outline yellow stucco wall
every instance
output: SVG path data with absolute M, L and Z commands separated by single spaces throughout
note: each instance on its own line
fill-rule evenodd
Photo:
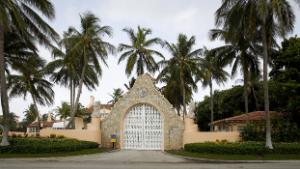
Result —
M 187 118 L 185 120 L 185 128 L 183 136 L 183 144 L 193 143 L 210 142 L 214 142 L 218 140 L 226 140 L 230 142 L 235 142 L 240 140 L 239 132 L 235 131 L 231 132 L 204 132 L 198 131 L 197 125 L 194 123 L 193 119 Z
M 55 134 L 57 136 L 63 136 L 68 138 L 72 138 L 80 140 L 96 142 L 96 143 L 101 144 L 101 134 L 100 130 L 89 130 L 71 129 L 64 129 L 60 130 L 52 129 L 42 129 L 40 132 L 40 136 L 43 137 L 47 137 L 51 135 L 51 134 Z

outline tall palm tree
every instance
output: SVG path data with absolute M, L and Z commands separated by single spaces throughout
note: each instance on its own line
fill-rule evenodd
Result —
M 188 84 L 192 84 L 195 91 L 197 88 L 197 84 L 196 86 L 195 79 L 196 75 L 200 72 L 199 67 L 198 65 L 200 60 L 199 57 L 202 51 L 202 49 L 196 49 L 194 50 L 193 48 L 195 44 L 195 37 L 193 36 L 190 38 L 183 34 L 179 34 L 176 44 L 167 42 L 165 42 L 166 46 L 166 48 L 170 53 L 172 56 L 169 60 L 163 61 L 162 60 L 161 65 L 163 68 L 161 74 L 165 74 L 171 70 L 178 70 L 179 80 L 180 78 L 180 83 L 181 93 L 183 97 L 182 99 L 183 111 L 183 119 L 186 114 L 187 116 L 186 105 L 186 90 L 185 85 Z
M 212 50 L 220 59 L 224 65 L 233 63 L 231 74 L 233 78 L 237 73 L 238 66 L 240 67 L 243 75 L 244 89 L 244 101 L 245 113 L 249 113 L 248 92 L 248 85 L 250 81 L 252 75 L 254 76 L 260 74 L 259 65 L 259 58 L 256 56 L 260 54 L 257 49 L 261 48 L 256 39 L 249 39 L 246 34 L 243 33 L 244 28 L 245 24 L 242 24 L 241 31 L 237 32 L 234 30 L 227 30 L 228 28 L 226 27 L 222 29 L 215 29 L 211 30 L 211 39 L 214 40 L 218 38 L 224 40 L 226 44 L 224 46 L 218 47 Z
M 121 96 L 122 98 L 123 92 L 121 88 L 116 88 L 118 89 L 113 89 L 113 93 L 111 95 L 110 93 L 111 99 L 108 103 L 114 104 L 118 101 Z
M 171 103 L 176 110 L 179 117 L 181 114 L 181 109 L 183 105 L 183 96 L 181 90 L 180 82 L 179 75 L 179 71 L 178 67 L 170 65 L 166 65 L 166 66 L 161 72 L 156 79 L 160 82 L 165 84 L 165 86 L 164 86 L 160 89 L 165 98 Z M 192 100 L 192 96 L 193 90 L 196 90 L 197 88 L 196 84 L 193 79 L 186 79 L 185 87 L 185 99 L 186 103 L 188 103 Z
M 24 0 L 20 1 L 16 0 L 1 0 L 0 3 L 0 78 L 1 96 L 1 100 L 2 108 L 4 119 L 4 129 L 3 136 L 1 144 L 3 146 L 9 145 L 7 138 L 9 129 L 8 124 L 7 118 L 9 113 L 9 109 L 5 69 L 4 48 L 4 44 L 7 43 L 4 37 L 4 32 L 8 32 L 9 29 L 15 28 L 25 40 L 33 38 L 33 39 L 38 41 L 39 43 L 47 46 L 51 46 L 51 40 L 58 40 L 58 35 L 43 19 L 40 15 L 42 15 L 48 19 L 53 19 L 55 15 L 54 14 L 54 8 L 52 3 L 48 0 L 42 0 L 44 1 L 36 0 Z
M 211 124 L 214 120 L 214 101 L 213 86 L 213 82 L 214 80 L 217 84 L 224 83 L 227 79 L 228 73 L 223 69 L 224 67 L 224 65 L 220 64 L 219 58 L 217 57 L 213 51 L 209 51 L 209 50 L 205 48 L 204 54 L 205 56 L 203 60 L 202 58 L 200 64 L 201 70 L 201 74 L 198 75 L 201 77 L 197 77 L 202 80 L 202 85 L 205 87 L 209 86 L 210 90 L 210 100 L 211 120 Z M 210 125 L 210 131 L 213 131 L 213 125 Z
M 272 149 L 273 149 L 272 141 L 271 136 L 271 126 L 269 108 L 269 101 L 268 78 L 268 66 L 269 54 L 274 43 L 277 37 L 285 37 L 286 34 L 292 32 L 294 26 L 295 20 L 295 16 L 289 3 L 287 0 L 244 0 L 237 1 L 233 0 L 223 0 L 221 7 L 217 10 L 216 15 L 216 24 L 226 26 L 231 30 L 241 31 L 240 29 L 242 24 L 244 20 L 247 20 L 245 29 L 242 31 L 245 31 L 247 35 L 255 37 L 257 31 L 261 33 L 261 41 L 263 48 L 263 71 L 264 93 L 264 106 L 266 114 L 266 147 Z
M 80 57 L 76 56 L 73 55 L 70 51 L 75 44 L 72 44 L 72 41 L 71 41 L 67 43 L 63 44 L 64 40 L 65 39 L 70 37 L 70 33 L 73 33 L 71 32 L 65 32 L 64 35 L 64 39 L 59 43 L 65 48 L 65 52 L 60 49 L 56 48 L 52 50 L 52 54 L 55 60 L 47 64 L 47 69 L 50 75 L 50 79 L 56 83 L 66 87 L 69 87 L 70 93 L 70 102 L 71 110 L 74 106 L 75 102 L 76 88 L 78 87 L 81 70 L 79 65 L 81 65 L 81 62 Z M 96 87 L 99 83 L 98 76 L 93 67 L 89 62 L 88 64 L 83 82 L 86 87 L 90 90 L 95 89 Z M 80 55 L 79 52 L 78 55 Z
M 91 65 L 98 76 L 102 76 L 102 69 L 99 62 L 98 58 L 107 66 L 106 60 L 109 54 L 114 52 L 114 46 L 107 42 L 103 40 L 103 36 L 112 36 L 112 31 L 111 27 L 107 26 L 100 26 L 99 23 L 100 20 L 93 14 L 89 12 L 85 12 L 81 17 L 81 28 L 82 29 L 78 30 L 71 26 L 69 29 L 70 36 L 63 39 L 62 44 L 66 46 L 69 44 L 73 45 L 70 49 L 68 54 L 73 57 L 79 57 L 82 65 L 78 65 L 80 70 L 78 77 L 79 80 L 75 99 L 74 106 L 71 111 L 71 118 L 70 122 L 67 127 L 70 128 L 74 120 L 75 112 L 77 112 L 79 101 L 81 94 L 86 74 L 89 70 L 89 65 Z
M 164 56 L 159 52 L 153 49 L 151 49 L 154 45 L 158 44 L 163 45 L 163 43 L 159 38 L 155 38 L 147 39 L 147 36 L 151 34 L 152 32 L 151 30 L 146 28 L 141 28 L 139 25 L 136 33 L 134 30 L 130 28 L 126 28 L 122 30 L 127 33 L 130 39 L 130 44 L 125 44 L 121 43 L 118 48 L 118 52 L 123 52 L 120 57 L 118 63 L 122 62 L 123 60 L 127 59 L 126 69 L 125 71 L 128 76 L 130 76 L 135 66 L 136 68 L 136 72 L 138 76 L 144 74 L 145 70 L 145 69 L 151 73 L 153 73 L 158 70 L 158 65 L 155 59 L 154 60 L 154 56 L 157 56 L 163 59 L 164 59 Z
M 30 56 L 26 62 L 19 65 L 17 71 L 21 74 L 10 75 L 9 77 L 9 81 L 10 97 L 17 97 L 21 95 L 26 99 L 27 94 L 30 94 L 36 111 L 37 111 L 37 115 L 36 116 L 39 123 L 40 123 L 40 117 L 37 104 L 44 105 L 50 105 L 53 103 L 54 95 L 54 91 L 52 90 L 53 84 L 47 81 L 45 77 L 44 69 L 45 65 L 45 61 L 40 58 L 37 56 Z

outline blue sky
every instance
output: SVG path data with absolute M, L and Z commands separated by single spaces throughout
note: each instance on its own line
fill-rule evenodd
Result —
M 144 0 L 67 0 L 52 0 L 56 10 L 56 18 L 49 22 L 60 35 L 70 26 L 78 27 L 79 23 L 79 15 L 87 11 L 91 11 L 101 19 L 101 25 L 110 25 L 113 29 L 113 38 L 106 40 L 117 46 L 120 43 L 128 43 L 128 36 L 122 30 L 123 28 L 128 27 L 136 28 L 139 25 L 146 27 L 151 28 L 153 32 L 153 37 L 158 37 L 171 42 L 175 42 L 179 33 L 184 33 L 190 36 L 195 35 L 197 41 L 196 48 L 201 48 L 204 46 L 212 48 L 222 44 L 222 42 L 211 42 L 208 37 L 208 31 L 214 27 L 214 12 L 220 6 L 221 0 Z M 108 68 L 103 65 L 103 75 L 100 81 L 100 85 L 95 91 L 89 91 L 84 88 L 83 93 L 81 97 L 80 102 L 86 105 L 91 95 L 95 96 L 96 100 L 102 103 L 107 103 L 114 88 L 121 88 L 125 90 L 124 83 L 127 83 L 129 78 L 124 74 L 125 66 L 125 62 L 117 65 L 118 53 L 114 56 L 109 56 L 108 63 Z M 46 113 L 59 105 L 63 101 L 69 101 L 69 90 L 57 84 L 54 88 L 55 92 L 55 103 L 49 107 L 38 106 L 41 113 Z M 11 98 L 10 103 L 10 110 L 23 118 L 23 112 L 32 101 L 28 96 L 25 101 L 21 98 Z M 296 16 L 296 23 L 293 35 L 296 34 L 300 35 L 300 8 L 291 0 Z M 224 89 L 229 88 L 233 85 L 237 85 L 242 83 L 237 79 L 241 79 L 240 74 L 233 79 L 229 79 L 224 85 L 218 86 L 214 85 L 218 89 Z M 199 90 L 194 96 L 194 101 L 201 101 L 205 95 L 208 95 L 208 89 L 202 88 L 199 83 Z M 41 47 L 40 52 L 41 56 L 48 60 L 51 60 L 51 56 L 48 50 Z M 168 54 L 162 49 L 160 49 L 167 58 L 169 58 Z

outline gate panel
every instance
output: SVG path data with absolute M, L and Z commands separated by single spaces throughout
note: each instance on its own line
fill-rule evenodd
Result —
M 134 107 L 128 112 L 125 118 L 124 125 L 124 136 L 123 145 L 124 149 L 129 149 L 150 150 L 161 150 L 163 147 L 163 119 L 158 111 L 153 107 L 145 104 L 141 104 Z

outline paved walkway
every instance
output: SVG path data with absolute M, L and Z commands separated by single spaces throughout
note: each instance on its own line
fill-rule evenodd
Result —
M 259 162 L 241 163 L 228 163 L 209 161 L 202 161 L 190 160 L 158 151 L 117 151 L 115 152 L 103 153 L 91 155 L 87 155 L 68 157 L 37 158 L 33 158 L 11 159 L 0 159 L 0 169 L 71 169 L 114 169 L 118 168 L 127 169 L 170 169 L 183 169 L 187 168 L 192 169 L 252 169 L 300 169 L 300 161 L 291 161 L 264 163 Z

